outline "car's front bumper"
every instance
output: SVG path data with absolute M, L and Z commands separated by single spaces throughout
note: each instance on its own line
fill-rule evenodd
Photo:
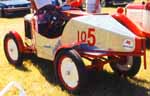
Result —
M 15 7 L 17 8 L 13 7 L 15 8 L 4 8 L 3 10 L 5 14 L 14 13 L 19 12 L 23 12 L 30 11 L 30 7 Z

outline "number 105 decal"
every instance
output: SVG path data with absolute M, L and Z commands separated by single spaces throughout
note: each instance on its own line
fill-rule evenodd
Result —
M 83 42 L 88 43 L 89 46 L 95 46 L 96 42 L 95 29 L 93 28 L 89 28 L 88 31 L 78 31 L 78 42 Z

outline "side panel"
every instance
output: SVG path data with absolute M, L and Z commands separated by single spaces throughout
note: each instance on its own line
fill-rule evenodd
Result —
M 36 40 L 36 44 L 35 45 L 37 52 L 37 56 L 45 59 L 52 60 L 53 60 L 55 56 L 54 55 L 55 52 L 60 43 L 60 37 L 53 39 L 49 39 L 41 35 L 36 32 L 35 34 Z
M 36 52 L 37 56 L 45 59 L 52 60 L 54 59 L 54 54 L 57 48 L 60 44 L 60 37 L 55 38 L 51 39 L 41 35 L 39 32 L 38 27 L 39 23 L 37 18 L 38 17 L 34 16 L 32 21 L 31 24 L 32 22 L 31 26 L 32 24 L 32 39 L 30 39 L 26 38 L 26 43 L 35 48 L 36 50 Z M 26 19 L 27 20 L 28 20 L 27 16 Z M 32 42 L 31 44 L 29 43 Z
M 89 16 L 84 16 L 75 18 L 69 21 L 64 30 L 61 41 L 63 45 L 64 44 L 70 44 L 74 42 L 81 42 L 89 45 L 89 47 L 91 47 L 92 50 L 100 50 L 109 51 L 126 52 L 133 52 L 135 48 L 135 37 L 136 37 L 132 32 L 122 25 L 117 21 L 109 15 L 93 15 Z M 69 35 L 69 36 L 66 35 L 70 34 Z M 90 46 L 91 44 L 93 46 Z

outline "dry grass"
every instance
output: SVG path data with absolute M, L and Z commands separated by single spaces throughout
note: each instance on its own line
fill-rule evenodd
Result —
M 22 85 L 26 92 L 27 96 L 71 96 L 67 92 L 63 91 L 59 86 L 55 85 L 53 67 L 50 61 L 45 60 L 38 58 L 29 58 L 25 60 L 23 66 L 19 68 L 16 68 L 8 63 L 4 54 L 3 49 L 3 38 L 6 33 L 10 30 L 14 30 L 18 31 L 22 36 L 24 31 L 23 18 L 21 17 L 18 18 L 8 18 L 0 19 L 0 90 L 2 90 L 8 83 L 12 81 L 16 81 L 20 83 Z M 136 76 L 136 77 L 132 79 L 128 78 L 124 79 L 116 77 L 112 72 L 109 66 L 105 66 L 105 71 L 101 72 L 92 80 L 90 80 L 87 86 L 85 89 L 86 92 L 80 92 L 82 93 L 78 96 L 150 96 L 150 69 L 149 71 L 150 66 L 148 64 L 148 69 L 146 70 L 143 69 L 143 65 L 140 70 L 140 71 Z M 5 95 L 7 96 L 17 96 L 18 92 L 15 88 L 11 90 Z M 106 12 L 112 13 L 117 9 L 113 8 L 105 8 L 101 11 Z M 150 51 L 147 50 L 148 54 L 147 59 L 147 63 L 150 64 L 150 58 L 149 60 L 150 55 Z

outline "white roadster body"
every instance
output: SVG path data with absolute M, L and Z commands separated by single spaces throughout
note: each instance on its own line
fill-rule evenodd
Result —
M 73 42 L 80 42 L 84 43 L 88 45 L 93 49 L 90 50 L 100 50 L 107 51 L 124 52 L 133 52 L 135 49 L 135 39 L 137 36 L 131 32 L 131 31 L 121 24 L 110 15 L 88 15 L 90 16 L 86 16 L 78 17 L 74 18 L 69 21 L 64 29 L 64 30 L 61 41 L 62 41 L 62 44 L 70 44 Z M 71 35 L 68 37 L 66 37 L 68 33 L 69 34 Z M 128 41 L 130 42 L 129 46 L 126 41 Z
M 38 23 L 37 26 L 35 30 L 35 36 L 32 36 L 36 38 L 35 45 L 34 45 L 37 51 L 37 55 L 40 57 L 51 60 L 54 60 L 55 56 L 55 52 L 56 54 L 60 47 L 66 47 L 71 48 L 78 45 L 80 42 L 80 44 L 82 47 L 81 51 L 82 50 L 88 51 L 89 52 L 96 51 L 119 52 L 128 52 L 130 53 L 138 50 L 135 49 L 139 49 L 141 48 L 136 48 L 140 42 L 138 44 L 137 40 L 138 41 L 137 39 L 142 40 L 142 38 L 141 38 L 132 32 L 127 28 L 121 24 L 115 19 L 110 15 L 88 15 L 84 16 L 81 16 L 70 19 L 64 28 L 63 33 L 62 35 L 57 37 L 58 38 L 49 38 L 42 35 L 38 33 Z M 37 22 L 35 23 L 39 22 L 35 20 Z

